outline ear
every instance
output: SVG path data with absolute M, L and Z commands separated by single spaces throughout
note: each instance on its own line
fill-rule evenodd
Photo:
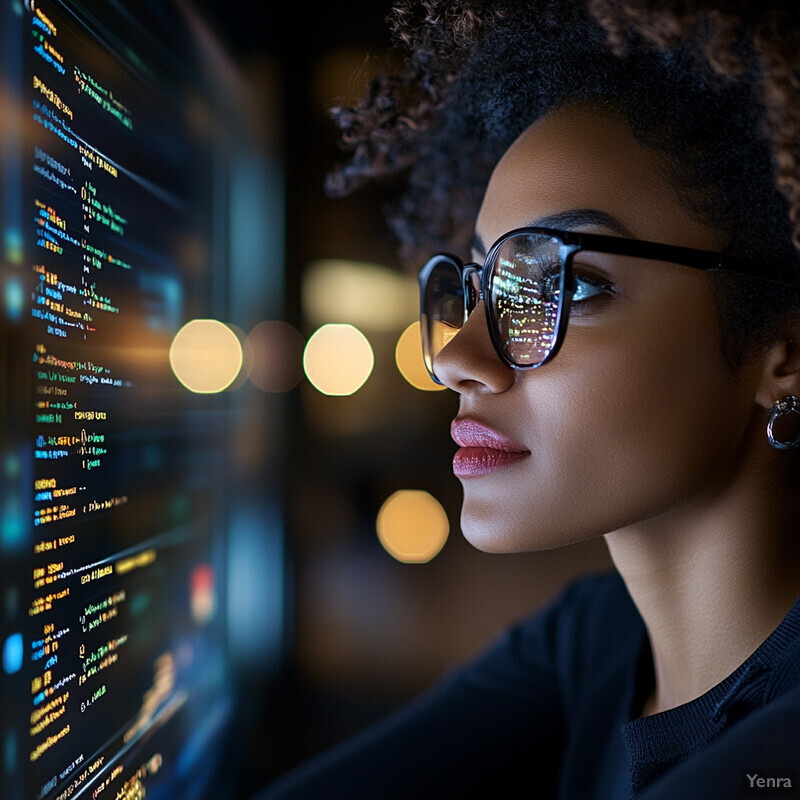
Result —
M 762 357 L 761 366 L 761 374 L 756 395 L 756 402 L 766 409 L 771 409 L 779 399 L 792 395 L 800 397 L 800 336 L 796 337 L 786 335 L 768 349 Z

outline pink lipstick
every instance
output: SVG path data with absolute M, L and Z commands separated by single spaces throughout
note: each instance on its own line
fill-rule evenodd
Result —
M 510 464 L 530 454 L 529 450 L 516 443 L 504 435 L 474 420 L 463 418 L 454 420 L 451 426 L 451 436 L 459 448 L 453 457 L 453 470 L 456 477 L 472 477 L 485 475 Z

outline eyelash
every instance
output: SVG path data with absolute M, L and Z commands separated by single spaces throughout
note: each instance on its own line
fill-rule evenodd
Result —
M 612 295 L 614 291 L 614 286 L 606 280 L 594 275 L 574 273 L 575 290 L 572 299 L 572 305 L 573 309 L 580 309 L 587 301 L 591 301 L 604 295 L 607 296 Z M 590 292 L 587 296 L 581 297 L 582 289 Z

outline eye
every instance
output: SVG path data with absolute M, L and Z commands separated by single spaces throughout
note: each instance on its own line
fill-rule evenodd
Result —
M 572 298 L 573 303 L 584 301 L 601 294 L 610 294 L 611 290 L 611 286 L 606 282 L 594 277 L 586 275 L 579 276 L 575 274 L 574 279 L 574 290 Z

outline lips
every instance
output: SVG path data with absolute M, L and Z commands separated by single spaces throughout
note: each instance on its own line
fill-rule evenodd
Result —
M 530 451 L 502 434 L 474 420 L 462 418 L 454 420 L 451 426 L 451 436 L 459 448 L 453 457 L 453 470 L 456 477 L 474 477 L 489 474 L 529 455 Z

